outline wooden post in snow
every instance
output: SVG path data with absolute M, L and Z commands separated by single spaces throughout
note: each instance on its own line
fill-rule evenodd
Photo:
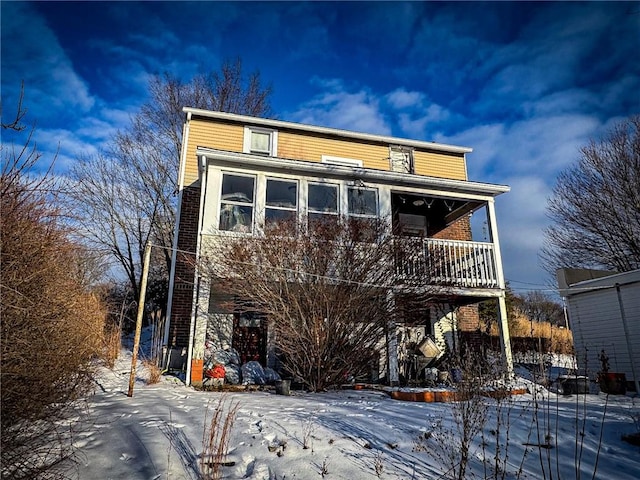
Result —
M 141 282 L 137 316 L 136 327 L 134 338 L 134 343 L 132 355 L 132 361 L 130 374 L 129 385 L 127 396 L 132 397 L 134 388 L 136 368 L 143 318 L 147 283 L 151 249 L 151 244 L 147 243 L 145 247 L 142 276 Z

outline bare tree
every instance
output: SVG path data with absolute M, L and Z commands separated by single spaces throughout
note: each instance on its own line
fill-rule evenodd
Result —
M 546 231 L 546 243 L 542 252 L 543 263 L 552 274 L 561 267 L 614 269 L 621 272 L 640 268 L 640 116 L 634 116 L 621 123 L 601 142 L 592 142 L 581 150 L 581 157 L 576 164 L 560 174 L 548 206 L 548 214 L 553 223 Z
M 240 60 L 224 63 L 219 72 L 194 77 L 190 82 L 184 83 L 169 74 L 152 78 L 149 85 L 150 98 L 133 118 L 130 129 L 116 134 L 108 150 L 92 158 L 81 159 L 72 173 L 76 185 L 69 193 L 77 223 L 89 244 L 112 260 L 112 266 L 120 275 L 124 274 L 135 298 L 139 298 L 141 261 L 146 243 L 150 242 L 162 248 L 154 249 L 153 265 L 149 282 L 156 285 L 156 302 L 165 316 L 166 294 L 175 219 L 178 161 L 182 142 L 183 106 L 261 116 L 270 114 L 269 98 L 271 88 L 262 86 L 259 73 L 254 73 L 245 78 Z
M 0 373 L 2 401 L 1 418 L 1 477 L 10 479 L 63 478 L 65 472 L 59 468 L 72 452 L 72 432 L 75 425 L 69 416 L 76 400 L 92 389 L 92 360 L 100 353 L 105 313 L 99 300 L 88 288 L 91 275 L 84 249 L 70 240 L 68 230 L 62 226 L 60 210 L 56 206 L 56 184 L 45 174 L 34 173 L 41 156 L 30 144 L 31 134 L 25 143 L 16 148 L 2 137 L 2 169 L 0 179 L 0 232 L 0 292 L 1 346 L 2 368 Z M 23 114 L 20 106 L 15 121 L 3 122 L 3 130 L 21 131 Z
M 207 274 L 228 295 L 237 300 L 229 307 L 239 311 L 254 311 L 266 316 L 283 369 L 316 392 L 345 382 L 347 377 L 366 378 L 378 360 L 387 329 L 397 313 L 393 298 L 394 282 L 393 262 L 395 245 L 383 221 L 318 222 L 304 234 L 292 234 L 296 229 L 303 230 L 304 226 L 282 221 L 260 237 L 210 237 L 209 257 L 203 259 L 200 271 Z
M 548 295 L 542 292 L 536 291 L 532 291 L 521 295 L 516 295 L 514 299 L 515 308 L 524 315 L 531 321 L 540 323 L 545 322 L 555 325 L 564 325 L 564 315 L 562 305 L 554 300 Z

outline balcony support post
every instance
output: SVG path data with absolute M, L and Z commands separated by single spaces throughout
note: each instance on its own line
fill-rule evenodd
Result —
M 399 385 L 398 347 L 397 336 L 397 328 L 395 318 L 395 299 L 392 291 L 387 291 L 387 303 L 391 308 L 389 319 L 387 323 L 386 341 L 387 345 L 387 376 L 390 387 Z
M 506 289 L 502 263 L 500 245 L 498 235 L 495 207 L 495 201 L 493 198 L 487 201 L 487 208 L 486 212 L 489 226 L 490 237 L 494 247 L 496 273 L 500 290 L 500 295 L 498 298 L 498 324 L 500 336 L 501 350 L 506 375 L 510 378 L 514 377 L 513 368 L 513 362 L 508 324 L 506 301 Z

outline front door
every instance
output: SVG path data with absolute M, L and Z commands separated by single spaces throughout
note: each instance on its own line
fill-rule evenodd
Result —
M 243 312 L 234 314 L 232 346 L 238 353 L 243 364 L 249 361 L 258 361 L 262 366 L 266 366 L 267 323 L 265 317 L 252 312 Z

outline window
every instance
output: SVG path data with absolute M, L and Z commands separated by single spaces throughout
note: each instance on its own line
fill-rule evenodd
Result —
M 270 156 L 277 156 L 277 131 L 254 127 L 245 127 L 244 132 L 244 139 L 243 152 Z
M 377 217 L 378 211 L 377 190 L 373 189 L 353 187 L 349 187 L 348 192 L 348 212 L 350 216 L 371 217 Z
M 266 188 L 265 211 L 265 227 L 266 229 L 278 222 L 295 222 L 297 214 L 297 199 L 298 187 L 296 181 L 292 181 L 272 179 L 267 179 Z
M 413 149 L 408 147 L 394 146 L 390 146 L 390 167 L 391 171 L 405 173 L 415 173 L 413 153 Z
M 308 218 L 310 226 L 315 222 L 321 221 L 338 220 L 338 185 L 326 184 L 320 184 L 308 183 Z
M 348 206 L 348 217 L 351 234 L 359 241 L 373 241 L 379 229 L 378 216 L 378 193 L 376 189 L 357 187 L 349 187 L 347 192 Z
M 255 178 L 250 176 L 244 176 L 227 174 L 223 174 L 219 228 L 220 230 L 238 232 L 243 232 L 248 233 L 252 232 L 254 205 L 254 194 Z

